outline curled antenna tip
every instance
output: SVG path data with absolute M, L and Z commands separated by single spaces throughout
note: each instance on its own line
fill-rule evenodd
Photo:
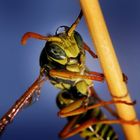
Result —
M 51 41 L 61 42 L 62 44 L 62 42 L 61 38 L 55 36 L 49 37 L 41 35 L 37 33 L 32 32 L 28 32 L 24 34 L 21 40 L 21 44 L 24 45 L 26 45 L 27 40 L 30 38 L 32 38 L 42 40 L 48 41 L 53 42 Z
M 28 32 L 24 34 L 21 39 L 21 43 L 22 45 L 26 45 L 27 40 L 30 36 L 30 32 Z
M 24 47 L 26 45 L 26 41 L 22 39 L 21 38 L 21 43 Z

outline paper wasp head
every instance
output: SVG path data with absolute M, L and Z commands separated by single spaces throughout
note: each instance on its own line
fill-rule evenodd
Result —
M 59 68 L 63 67 L 63 68 L 67 65 L 71 65 L 69 66 L 76 64 L 76 65 L 82 63 L 80 62 L 84 60 L 83 54 L 84 56 L 83 41 L 81 35 L 76 31 L 75 30 L 82 16 L 82 12 L 81 11 L 79 15 L 73 24 L 72 23 L 71 27 L 63 26 L 59 26 L 61 27 L 57 28 L 55 35 L 51 36 L 43 36 L 39 34 L 31 32 L 27 32 L 22 38 L 21 42 L 24 46 L 25 45 L 28 38 L 34 38 L 47 41 L 44 48 L 43 49 L 40 56 L 40 64 L 41 68 L 46 67 L 46 69 L 51 69 L 59 66 Z M 69 67 L 70 70 L 73 67 Z M 82 53 L 82 58 L 81 56 Z
M 58 28 L 56 32 L 56 37 L 57 37 L 62 40 L 60 41 L 50 41 L 46 42 L 45 46 L 40 56 L 40 65 L 41 67 L 46 64 L 47 66 L 48 61 L 60 64 L 61 65 L 69 65 L 77 63 L 80 61 L 79 58 L 79 56 L 82 50 L 83 45 L 83 41 L 82 38 L 78 32 L 74 31 L 73 32 L 71 35 L 72 36 L 68 36 L 67 32 L 69 29 L 69 27 L 63 26 L 64 27 L 59 27 L 60 30 L 60 28 L 64 28 L 64 30 L 63 31 L 58 33 Z

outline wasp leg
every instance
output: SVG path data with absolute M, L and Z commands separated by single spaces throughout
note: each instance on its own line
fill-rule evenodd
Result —
M 63 109 L 61 109 L 60 113 L 59 111 L 59 115 L 63 115 L 63 113 L 69 114 L 68 116 L 72 118 L 67 124 L 62 131 L 61 131 L 59 136 L 64 139 L 72 136 L 87 128 L 89 128 L 93 125 L 99 123 L 111 124 L 114 123 L 120 123 L 131 124 L 131 125 L 140 123 L 139 121 L 126 121 L 118 119 L 116 120 L 96 120 L 92 118 L 91 118 L 88 120 L 87 121 L 78 123 L 81 115 L 77 115 L 72 113 L 74 109 L 77 109 L 78 107 L 84 105 L 82 104 L 86 98 L 80 98 L 82 99 L 78 100 L 77 101 L 72 103 L 68 106 Z M 85 109 L 84 112 L 81 113 L 86 113 L 85 112 Z M 76 113 L 79 114 L 80 114 L 80 113 Z M 96 107 L 98 107 L 97 105 Z M 69 113 L 70 111 L 70 115 Z
M 77 72 L 72 72 L 64 70 L 66 71 L 64 71 L 60 70 L 62 71 L 56 70 L 50 70 L 50 76 L 55 77 L 66 78 L 71 79 L 80 78 L 93 80 L 103 82 L 104 80 L 104 75 L 100 73 L 96 72 L 87 72 L 83 75 Z
M 98 95 L 94 89 L 95 88 L 91 87 L 89 89 L 90 95 L 94 97 L 98 102 L 102 102 L 103 101 Z M 111 108 L 110 106 L 106 105 L 102 106 L 113 116 L 117 118 L 119 117 L 116 111 Z
M 76 126 L 76 123 L 80 116 L 78 115 L 79 116 L 74 116 L 64 127 L 59 134 L 59 136 L 63 139 L 65 135 L 67 135 L 69 132 L 74 126 L 75 124 Z
M 65 115 L 65 114 L 69 114 L 69 116 L 73 116 L 74 114 L 73 115 L 71 113 L 72 112 L 78 109 L 85 104 L 84 103 L 86 99 L 86 97 L 84 97 L 70 104 L 64 108 L 59 111 L 58 114 L 60 117 L 63 117 L 63 113 Z M 69 113 L 70 113 L 70 114 Z M 65 117 L 65 116 L 64 117 Z
M 40 87 L 37 89 L 36 90 L 32 96 L 27 100 L 25 106 L 24 104 L 25 108 L 26 108 L 30 106 L 39 100 L 40 95 L 40 91 L 41 87 Z
M 28 101 L 32 96 L 37 89 L 43 84 L 46 79 L 42 78 L 39 76 L 39 78 L 37 78 L 37 79 L 29 88 L 15 103 L 3 117 L 1 118 L 0 123 L 0 133 L 3 131 L 7 124 L 11 122 L 15 117 L 20 110 L 21 110 L 24 105 L 27 105 L 25 104 L 29 102 Z
M 93 125 L 98 124 L 120 124 L 135 125 L 140 124 L 140 121 L 134 120 L 127 121 L 125 120 L 120 119 L 112 120 L 102 119 L 104 120 L 97 120 L 94 118 L 92 118 L 90 119 L 76 127 L 67 133 L 66 132 L 64 136 L 63 134 L 63 139 L 69 138 L 70 137 L 78 133 L 79 133 L 84 129 L 88 128 Z
M 136 104 L 136 101 L 132 102 L 122 101 L 124 100 L 120 100 L 112 101 L 114 100 L 107 101 L 101 100 L 98 96 L 96 97 L 97 96 L 93 96 L 90 92 L 89 94 L 91 94 L 89 97 L 84 97 L 70 104 L 66 107 L 62 109 L 58 112 L 58 115 L 61 117 L 65 117 L 77 115 L 81 114 L 89 110 L 99 107 L 105 107 L 111 114 L 117 118 L 118 118 L 118 117 L 117 113 L 108 106 L 108 105 L 113 104 L 121 104 L 132 105 Z M 94 100 L 92 104 L 91 100 L 93 97 L 93 99 L 97 98 L 98 97 L 98 98 L 99 102 L 95 104 L 95 102 Z M 91 88 L 89 90 L 92 92 L 94 92 L 90 90 Z
M 70 104 L 66 107 L 62 109 L 58 112 L 58 115 L 61 117 L 65 117 L 77 115 L 81 114 L 89 110 L 99 107 L 103 107 L 107 109 L 114 117 L 119 118 L 118 114 L 111 108 L 108 105 L 116 103 L 119 104 L 133 105 L 136 104 L 136 101 L 132 102 L 128 102 L 120 100 L 115 101 L 111 100 L 109 101 L 105 101 L 101 99 L 98 96 L 93 88 L 94 87 L 89 87 L 88 91 L 89 93 L 89 97 L 84 97 Z M 98 101 L 96 104 L 97 99 Z
M 94 109 L 98 107 L 101 107 L 106 105 L 115 104 L 120 104 L 133 105 L 137 102 L 133 101 L 135 102 L 130 102 L 130 103 L 125 101 L 119 100 L 115 101 L 112 100 L 108 101 L 103 101 L 99 103 L 92 105 L 83 107 L 83 106 L 77 109 L 69 111 L 69 108 L 74 104 L 76 103 L 72 103 L 72 105 L 70 105 L 67 107 L 66 107 L 59 112 L 59 114 L 61 117 L 65 117 L 78 115 L 86 112 L 89 110 Z M 67 110 L 68 108 L 68 112 Z
M 88 46 L 84 41 L 83 45 L 84 49 L 89 52 L 90 55 L 94 58 L 98 58 L 98 57 Z

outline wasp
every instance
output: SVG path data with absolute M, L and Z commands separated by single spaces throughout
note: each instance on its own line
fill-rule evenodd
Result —
M 82 138 L 92 140 L 118 140 L 118 136 L 113 128 L 110 124 L 115 123 L 136 124 L 140 122 L 134 121 L 126 121 L 121 119 L 113 109 L 108 105 L 118 103 L 129 105 L 134 105 L 135 102 L 128 103 L 128 102 L 120 100 L 115 101 L 111 100 L 109 101 L 105 101 L 100 98 L 96 92 L 93 87 L 93 82 L 97 81 L 102 83 L 105 79 L 104 74 L 99 72 L 91 71 L 87 68 L 85 61 L 86 61 L 86 51 L 94 58 L 92 59 L 97 59 L 98 57 L 83 40 L 80 34 L 75 30 L 83 15 L 81 10 L 79 15 L 74 22 L 70 27 L 66 26 L 60 26 L 56 31 L 55 35 L 44 36 L 37 33 L 29 32 L 24 34 L 21 40 L 22 45 L 25 45 L 29 38 L 33 38 L 46 41 L 45 47 L 43 49 L 41 53 L 39 62 L 40 64 L 40 72 L 38 77 L 35 81 L 19 99 L 15 103 L 4 116 L 0 119 L 0 132 L 2 132 L 7 125 L 12 121 L 20 110 L 25 106 L 31 104 L 36 94 L 38 98 L 40 94 L 40 90 L 44 82 L 48 80 L 57 88 L 61 89 L 56 98 L 57 105 L 60 109 L 58 116 L 62 117 L 67 118 L 68 122 L 59 134 L 60 137 L 64 139 L 68 138 L 78 133 Z M 110 112 L 117 119 L 109 120 L 100 109 L 102 106 Z M 124 81 L 126 78 L 124 75 Z

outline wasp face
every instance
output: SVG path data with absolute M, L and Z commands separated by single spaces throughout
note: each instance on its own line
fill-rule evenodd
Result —
M 85 54 L 83 47 L 83 41 L 79 33 L 75 31 L 73 33 L 71 36 L 68 36 L 66 30 L 65 31 L 55 35 L 60 38 L 63 41 L 61 42 L 47 42 L 41 54 L 40 59 L 40 66 L 43 67 L 43 65 L 47 65 L 48 67 L 55 68 L 55 66 L 59 67 L 60 69 L 62 66 L 64 70 L 64 66 L 67 70 L 73 69 L 73 67 L 76 67 L 80 65 L 83 60 L 83 58 L 81 61 L 81 57 L 82 57 L 82 59 Z M 74 71 L 76 70 L 71 70 Z

